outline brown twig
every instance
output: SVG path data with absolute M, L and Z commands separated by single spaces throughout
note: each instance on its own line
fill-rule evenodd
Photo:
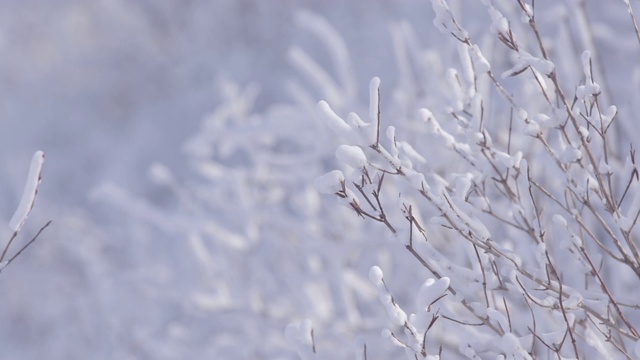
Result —
M 552 273 L 556 279 L 558 284 L 559 291 L 558 292 L 558 300 L 560 308 L 562 315 L 567 327 L 567 331 L 570 336 L 576 359 L 580 358 L 578 350 L 576 341 L 573 333 L 572 326 L 569 321 L 566 310 L 564 306 L 563 293 L 563 282 L 556 270 L 552 262 L 548 251 L 545 251 L 545 255 L 547 259 L 547 263 L 550 268 Z
M 4 266 L 0 267 L 0 272 L 15 260 L 24 250 L 30 246 L 51 223 L 53 221 L 49 220 L 45 225 L 41 227 L 34 237 L 28 242 L 15 254 L 8 260 Z M 4 258 L 4 253 L 3 256 Z

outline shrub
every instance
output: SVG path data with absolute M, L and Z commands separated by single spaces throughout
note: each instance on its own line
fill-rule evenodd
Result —
M 474 39 L 443 0 L 432 0 L 435 16 L 434 24 L 457 48 L 457 67 L 441 71 L 436 65 L 449 59 L 441 53 L 441 62 L 410 41 L 403 42 L 408 60 L 400 66 L 404 82 L 389 100 L 380 96 L 381 79 L 371 80 L 368 115 L 345 114 L 342 102 L 334 112 L 331 101 L 317 103 L 317 113 L 341 141 L 334 154 L 343 165 L 316 180 L 317 190 L 337 196 L 341 203 L 375 229 L 383 228 L 393 237 L 394 247 L 404 249 L 415 265 L 427 270 L 429 278 L 421 285 L 403 289 L 402 301 L 394 296 L 394 283 L 383 276 L 385 265 L 373 266 L 368 274 L 391 321 L 382 334 L 413 358 L 635 358 L 640 356 L 638 325 L 640 261 L 637 224 L 640 213 L 640 194 L 634 144 L 634 113 L 627 105 L 635 100 L 625 84 L 613 92 L 606 83 L 603 62 L 610 57 L 599 52 L 594 40 L 599 33 L 587 21 L 584 3 L 553 4 L 483 1 L 489 16 L 488 32 Z M 304 359 L 318 357 L 310 323 L 288 328 L 288 335 Z M 606 40 L 621 42 L 639 35 L 636 27 L 635 33 L 607 35 Z M 567 23 L 544 17 L 560 9 Z M 393 277 L 422 277 L 414 268 Z M 364 346 L 358 353 L 361 358 L 377 358 Z M 628 20 L 635 26 L 634 12 L 628 1 Z M 626 106 L 618 110 L 614 98 Z M 634 68 L 619 73 L 634 74 Z M 406 38 L 409 30 L 398 30 Z

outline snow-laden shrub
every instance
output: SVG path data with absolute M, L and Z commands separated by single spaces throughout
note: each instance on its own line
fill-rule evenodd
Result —
M 594 39 L 602 39 L 616 43 L 635 43 L 635 51 L 624 48 L 620 54 L 637 54 L 640 42 L 631 5 L 619 7 L 627 25 L 623 33 L 605 33 L 587 22 L 584 2 L 551 3 L 516 1 L 483 1 L 487 14 L 486 31 L 474 38 L 444 0 L 431 0 L 435 14 L 434 24 L 457 48 L 457 62 L 450 62 L 449 53 L 439 54 L 441 61 L 433 61 L 433 54 L 405 40 L 407 61 L 400 64 L 402 74 L 416 74 L 403 77 L 393 99 L 386 100 L 379 93 L 386 80 L 375 78 L 370 82 L 369 112 L 332 107 L 332 101 L 319 101 L 316 113 L 341 141 L 334 154 L 343 165 L 316 180 L 317 190 L 334 195 L 372 228 L 384 229 L 394 242 L 387 246 L 401 249 L 411 256 L 414 270 L 398 274 L 394 278 L 421 277 L 418 268 L 428 270 L 422 286 L 402 287 L 403 301 L 395 298 L 394 282 L 385 278 L 386 266 L 374 263 L 369 275 L 390 320 L 383 334 L 387 341 L 405 349 L 409 358 L 497 358 L 520 359 L 547 358 L 640 358 L 639 328 L 640 232 L 637 226 L 640 209 L 633 106 L 637 97 L 628 83 L 606 82 L 606 73 L 635 75 L 639 68 L 604 69 L 620 55 L 600 53 Z M 322 349 L 316 349 L 309 323 L 287 330 L 303 359 L 321 358 Z M 357 357 L 375 359 L 380 355 L 363 348 Z M 454 65 L 447 70 L 426 66 L 429 61 Z M 418 76 L 423 69 L 432 70 L 427 76 Z M 396 257 L 388 266 L 407 259 Z
M 404 22 L 390 28 L 399 73 L 396 79 L 374 78 L 368 90 L 368 104 L 362 106 L 354 73 L 360 59 L 325 20 L 305 11 L 298 14 L 298 26 L 312 33 L 327 50 L 334 66 L 327 68 L 302 48 L 293 48 L 287 55 L 298 76 L 288 84 L 294 104 L 275 104 L 263 113 L 255 110 L 256 87 L 223 86 L 225 99 L 184 147 L 190 172 L 176 171 L 160 163 L 151 167 L 149 192 L 157 195 L 152 203 L 109 184 L 95 190 L 95 197 L 117 205 L 124 215 L 121 226 L 131 242 L 121 246 L 118 282 L 135 294 L 124 298 L 106 291 L 101 295 L 126 310 L 110 321 L 116 355 L 125 355 L 130 348 L 153 359 L 193 358 L 292 358 L 295 352 L 304 359 L 335 359 L 444 358 L 620 358 L 636 356 L 637 258 L 634 242 L 635 222 L 640 207 L 633 146 L 634 69 L 627 70 L 628 82 L 618 84 L 619 76 L 603 70 L 608 63 L 628 64 L 623 57 L 600 52 L 595 40 L 616 39 L 613 49 L 627 55 L 636 35 L 628 29 L 591 28 L 580 2 L 549 2 L 534 8 L 522 2 L 487 2 L 471 28 L 442 1 L 434 1 L 435 26 L 446 34 L 431 44 Z M 321 199 L 319 192 L 338 195 Z M 626 25 L 630 17 L 621 6 Z

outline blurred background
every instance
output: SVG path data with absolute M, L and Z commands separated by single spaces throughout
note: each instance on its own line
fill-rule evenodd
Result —
M 326 18 L 343 36 L 354 56 L 357 87 L 366 90 L 359 96 L 365 100 L 369 78 L 393 70 L 393 56 L 389 29 L 390 23 L 411 18 L 418 28 L 431 29 L 430 5 L 423 1 L 374 1 L 364 2 L 279 0 L 266 2 L 250 0 L 182 1 L 3 1 L 0 6 L 0 137 L 2 239 L 11 237 L 7 224 L 20 198 L 32 152 L 43 149 L 47 158 L 36 206 L 14 249 L 28 240 L 49 219 L 54 223 L 30 249 L 0 275 L 0 346 L 3 359 L 78 359 L 295 358 L 293 349 L 285 342 L 283 334 L 287 323 L 313 315 L 313 307 L 297 304 L 287 307 L 286 298 L 295 298 L 304 290 L 284 285 L 285 279 L 254 285 L 251 273 L 266 272 L 266 279 L 300 275 L 263 267 L 264 261 L 238 254 L 229 266 L 210 259 L 218 268 L 194 265 L 194 252 L 189 233 L 180 226 L 177 213 L 184 212 L 175 194 L 150 180 L 149 168 L 159 162 L 185 182 L 199 177 L 190 168 L 184 144 L 200 131 L 205 118 L 250 86 L 252 108 L 245 115 L 266 112 L 273 104 L 292 101 L 285 88 L 293 73 L 287 54 L 292 45 L 301 46 L 323 66 L 330 65 L 330 56 L 317 39 L 294 23 L 294 14 L 304 8 Z M 227 208 L 227 220 L 215 210 L 201 209 L 198 225 L 216 216 L 228 231 L 243 234 L 243 223 L 229 225 L 247 215 L 242 209 Z M 279 315 L 262 314 L 245 301 L 256 287 L 268 289 L 266 302 L 281 302 Z M 211 241 L 208 246 L 221 257 L 237 251 Z M 227 161 L 252 172 L 248 158 L 242 156 Z M 271 249 L 257 249 L 267 258 L 282 256 Z M 206 297 L 227 292 L 220 305 Z M 216 185 L 204 180 L 202 190 Z M 224 202 L 227 198 L 213 198 L 211 202 Z M 331 159 L 333 147 L 324 150 Z M 309 172 L 308 179 L 323 174 Z M 229 201 L 243 201 L 240 194 Z M 290 245 L 284 240 L 276 249 Z
M 357 111 L 366 114 L 369 81 L 374 75 L 383 78 L 383 99 L 395 96 L 404 76 L 396 64 L 406 56 L 426 62 L 433 72 L 452 65 L 435 59 L 432 51 L 455 54 L 456 45 L 434 28 L 430 2 L 421 0 L 320 1 L 302 0 L 184 0 L 8 1 L 0 2 L 0 212 L 2 241 L 12 236 L 7 224 L 19 200 L 33 152 L 40 149 L 46 153 L 43 180 L 34 210 L 13 249 L 29 240 L 48 219 L 54 222 L 26 252 L 0 274 L 0 359 L 296 359 L 283 334 L 288 323 L 312 318 L 319 346 L 329 350 L 330 358 L 353 358 L 357 345 L 366 341 L 381 359 L 398 353 L 379 343 L 379 329 L 388 323 L 366 278 L 370 265 L 387 264 L 399 274 L 415 274 L 415 278 L 396 279 L 400 300 L 404 283 L 421 283 L 428 274 L 407 264 L 405 252 L 389 250 L 389 238 L 374 236 L 380 229 L 367 229 L 346 209 L 336 208 L 334 200 L 320 197 L 312 187 L 313 179 L 334 168 L 333 152 L 338 141 L 314 118 L 313 104 L 334 93 L 306 78 L 300 49 L 333 77 L 343 103 L 335 105 L 338 112 Z M 614 43 L 603 41 L 618 24 L 628 24 L 623 3 L 591 19 L 606 53 L 636 41 L 631 31 Z M 486 32 L 488 16 L 480 5 L 453 1 L 451 6 L 471 33 Z M 338 61 L 340 45 L 331 50 L 332 28 L 339 33 L 350 59 Z M 639 74 L 618 74 L 632 78 L 619 92 L 633 92 Z M 428 82 L 426 72 L 414 75 Z
M 419 28 L 431 30 L 430 4 L 423 1 L 375 1 L 364 3 L 335 1 L 323 2 L 284 0 L 266 3 L 252 0 L 180 1 L 99 1 L 93 2 L 58 0 L 51 2 L 30 0 L 2 2 L 0 45 L 2 49 L 2 126 L 3 166 L 14 168 L 30 158 L 31 149 L 42 148 L 59 172 L 52 169 L 45 184 L 49 196 L 61 196 L 65 202 L 85 201 L 86 190 L 99 179 L 114 179 L 132 185 L 152 160 L 168 161 L 172 165 L 181 163 L 180 147 L 187 137 L 196 131 L 203 117 L 218 106 L 226 83 L 235 83 L 241 87 L 254 83 L 261 89 L 256 101 L 256 111 L 262 111 L 275 102 L 291 100 L 283 89 L 292 72 L 287 60 L 287 51 L 293 44 L 302 45 L 319 63 L 327 65 L 328 56 L 317 40 L 297 28 L 292 19 L 297 9 L 309 9 L 326 18 L 342 34 L 352 51 L 356 64 L 353 68 L 360 88 L 366 89 L 369 79 L 376 74 L 392 71 L 394 62 L 389 31 L 390 22 L 409 19 Z M 19 174 L 13 188 L 3 187 L 5 198 L 15 200 L 22 181 Z

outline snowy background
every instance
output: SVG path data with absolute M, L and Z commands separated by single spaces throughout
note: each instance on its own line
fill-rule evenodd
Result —
M 380 330 L 388 322 L 367 276 L 370 266 L 382 264 L 400 302 L 404 292 L 430 275 L 393 242 L 383 228 L 364 223 L 330 197 L 318 195 L 312 181 L 337 166 L 333 153 L 339 142 L 315 116 L 314 103 L 331 95 L 336 112 L 366 111 L 369 81 L 374 76 L 381 77 L 383 110 L 411 118 L 408 101 L 395 101 L 406 76 L 427 77 L 402 73 L 403 56 L 422 59 L 433 67 L 455 66 L 456 45 L 434 28 L 431 3 L 423 0 L 373 1 L 248 0 L 124 1 L 25 0 L 0 2 L 0 184 L 2 239 L 10 238 L 8 223 L 20 199 L 31 156 L 37 149 L 46 152 L 43 179 L 35 208 L 19 238 L 23 244 L 48 220 L 54 221 L 37 242 L 0 274 L 0 358 L 5 359 L 296 359 L 296 353 L 283 335 L 287 324 L 312 319 L 317 343 L 332 358 L 353 358 L 355 349 L 366 341 L 375 360 L 403 353 L 380 340 Z M 622 1 L 600 6 L 597 1 L 587 1 L 589 20 L 619 110 L 631 117 L 640 110 L 631 100 L 638 91 L 639 72 L 621 72 L 639 59 L 638 47 Z M 480 3 L 452 0 L 451 7 L 474 37 L 487 33 L 488 15 Z M 351 59 L 336 63 L 325 43 L 307 24 L 331 25 L 343 39 Z M 304 70 L 303 51 L 338 80 L 340 93 L 317 86 Z M 564 8 L 548 6 L 539 15 L 551 24 L 561 21 L 580 26 Z M 437 103 L 439 93 L 420 94 L 426 103 Z M 403 43 L 407 49 L 422 48 L 424 55 L 404 54 Z M 576 49 L 585 47 L 575 38 Z

